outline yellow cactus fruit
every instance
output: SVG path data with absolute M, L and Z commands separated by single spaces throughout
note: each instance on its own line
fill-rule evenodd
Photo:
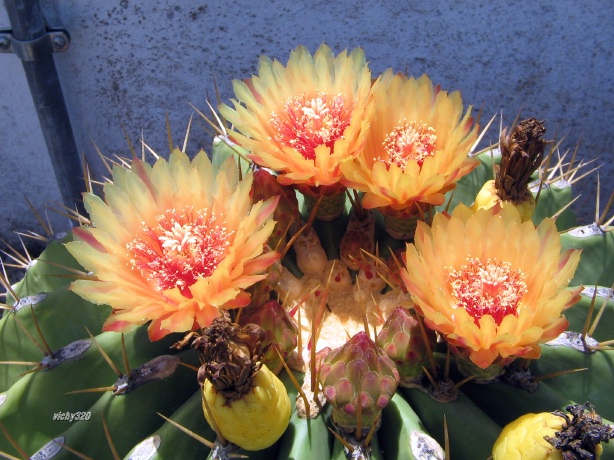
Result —
M 543 159 L 545 146 L 549 143 L 542 139 L 545 129 L 543 123 L 534 118 L 530 118 L 521 122 L 508 134 L 506 129 L 502 132 L 499 145 L 501 153 L 501 165 L 496 167 L 494 180 L 486 182 L 478 194 L 472 207 L 474 211 L 478 209 L 489 209 L 498 204 L 502 207 L 509 206 L 515 206 L 518 210 L 523 221 L 531 220 L 536 204 L 535 200 L 528 186 L 532 175 L 539 167 Z
M 602 418 L 596 413 L 592 404 L 588 403 L 581 405 L 571 405 L 566 408 L 568 412 L 558 410 L 551 413 L 526 414 L 507 425 L 503 430 L 493 446 L 492 455 L 492 460 L 540 460 L 599 459 L 603 452 L 603 448 L 600 443 L 614 438 L 614 427 L 604 423 Z
M 285 431 L 288 425 L 291 413 L 291 403 L 283 383 L 264 364 L 254 377 L 251 390 L 238 399 L 230 401 L 207 380 L 203 387 L 203 397 L 209 406 L 210 412 L 203 406 L 206 420 L 209 424 L 218 428 L 223 436 L 229 441 L 248 451 L 256 451 L 268 447 L 277 441 Z
M 488 180 L 479 192 L 471 208 L 474 212 L 480 209 L 489 209 L 498 204 L 502 208 L 509 206 L 514 206 L 518 211 L 523 222 L 531 219 L 535 210 L 536 202 L 533 194 L 529 192 L 522 201 L 516 203 L 510 200 L 502 200 L 498 195 L 495 180 Z
M 560 430 L 565 423 L 565 419 L 551 413 L 530 413 L 520 417 L 507 425 L 503 430 L 493 446 L 492 460 L 563 460 L 562 452 L 545 440 L 545 436 L 554 436 L 556 432 Z
M 222 316 L 215 319 L 192 344 L 193 348 L 200 350 L 200 359 L 202 364 L 198 372 L 198 382 L 202 387 L 203 409 L 206 420 L 217 432 L 222 443 L 222 437 L 227 441 L 249 451 L 260 450 L 270 446 L 281 437 L 289 423 L 291 412 L 290 400 L 285 385 L 262 362 L 262 358 L 269 345 L 264 343 L 266 332 L 258 325 L 251 323 L 244 326 L 231 322 L 228 312 L 223 312 Z

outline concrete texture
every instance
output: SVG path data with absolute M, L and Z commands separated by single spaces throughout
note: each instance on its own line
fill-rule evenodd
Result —
M 248 77 L 257 71 L 258 58 L 262 53 L 285 62 L 291 49 L 302 43 L 313 51 L 324 41 L 336 51 L 362 46 L 375 76 L 390 66 L 417 76 L 426 73 L 445 90 L 461 90 L 464 102 L 484 109 L 484 120 L 502 111 L 504 124 L 510 124 L 518 112 L 546 120 L 550 136 L 568 134 L 561 150 L 573 149 L 581 137 L 580 158 L 600 157 L 602 179 L 612 177 L 614 129 L 613 77 L 614 3 L 610 0 L 571 0 L 492 2 L 478 0 L 353 2 L 349 1 L 285 0 L 219 2 L 191 1 L 82 0 L 75 2 L 40 0 L 49 25 L 66 28 L 71 36 L 70 51 L 55 56 L 79 151 L 84 153 L 97 178 L 107 174 L 98 158 L 94 144 L 106 155 L 130 155 L 122 130 L 123 126 L 136 145 L 141 137 L 160 154 L 168 152 L 164 117 L 169 116 L 176 144 L 181 142 L 190 115 L 194 113 L 190 103 L 204 111 L 206 98 L 215 99 L 213 77 L 217 81 L 223 101 L 231 98 L 231 79 Z M 27 196 L 38 209 L 61 200 L 18 57 L 0 54 L 0 157 L 2 164 L 0 237 L 17 245 L 13 230 L 39 229 L 23 197 Z M 594 204 L 596 175 L 576 187 L 584 194 L 578 209 L 583 222 L 589 222 Z M 200 121 L 190 137 L 191 152 L 208 147 L 210 138 Z M 66 218 L 50 215 L 56 231 L 69 227 Z M 602 203 L 613 189 L 610 180 L 602 180 Z M 0 27 L 10 27 L 3 5 L 0 9 Z M 486 138 L 496 140 L 496 128 Z

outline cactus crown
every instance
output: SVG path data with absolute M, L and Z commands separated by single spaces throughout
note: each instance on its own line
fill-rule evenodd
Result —
M 545 146 L 549 143 L 542 138 L 546 130 L 543 123 L 534 118 L 521 121 L 508 135 L 507 128 L 503 130 L 500 140 L 501 157 L 501 165 L 496 174 L 495 181 L 498 196 L 502 199 L 518 203 L 524 200 L 530 192 L 527 187 L 531 176 L 542 163 Z
M 209 380 L 216 390 L 224 395 L 229 403 L 240 398 L 251 390 L 254 377 L 262 365 L 261 359 L 268 346 L 264 346 L 265 332 L 260 326 L 253 324 L 248 324 L 242 327 L 230 321 L 229 315 L 225 313 L 213 321 L 211 325 L 204 329 L 202 335 L 193 342 L 192 347 L 201 351 L 201 366 L 198 372 L 198 381 L 200 385 L 204 384 L 205 379 Z

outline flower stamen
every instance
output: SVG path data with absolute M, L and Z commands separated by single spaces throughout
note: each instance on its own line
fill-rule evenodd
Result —
M 416 161 L 420 167 L 426 158 L 435 154 L 437 137 L 435 133 L 435 129 L 422 122 L 408 121 L 403 118 L 386 137 L 382 145 L 386 153 L 388 158 L 383 160 L 389 168 L 393 163 L 404 171 L 409 160 Z
M 184 296 L 192 298 L 189 288 L 200 277 L 209 277 L 224 258 L 234 232 L 228 232 L 224 226 L 218 223 L 222 220 L 214 214 L 208 215 L 207 210 L 193 211 L 192 207 L 186 207 L 180 213 L 171 208 L 155 218 L 159 224 L 154 228 L 145 225 L 141 226 L 141 234 L 126 245 L 130 258 L 131 269 L 140 270 L 141 274 L 155 285 L 156 290 L 161 291 L 177 287 Z
M 453 294 L 457 301 L 457 308 L 463 308 L 472 316 L 477 324 L 480 318 L 485 315 L 491 315 L 497 325 L 501 324 L 504 317 L 511 314 L 518 316 L 518 303 L 527 291 L 524 273 L 517 269 L 513 269 L 510 263 L 489 259 L 485 262 L 474 258 L 468 258 L 467 263 L 462 265 L 458 270 L 451 270 L 448 277 Z
M 325 145 L 332 149 L 336 140 L 343 137 L 344 130 L 350 125 L 352 111 L 355 104 L 344 95 L 340 93 L 335 95 L 320 91 L 316 91 L 315 97 L 305 94 L 288 98 L 284 104 L 283 113 L 280 115 L 273 113 L 269 122 L 276 132 L 274 140 L 286 146 L 294 148 L 306 159 L 315 159 L 315 148 L 321 145 Z

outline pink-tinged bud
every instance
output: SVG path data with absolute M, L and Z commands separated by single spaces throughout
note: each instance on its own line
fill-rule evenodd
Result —
M 378 335 L 376 341 L 377 345 L 382 348 L 390 359 L 396 364 L 401 380 L 401 385 L 407 385 L 418 381 L 424 376 L 423 367 L 428 365 L 428 349 L 432 349 L 435 344 L 436 336 L 430 329 L 425 328 L 426 338 L 430 344 L 428 348 L 417 319 L 411 312 L 402 307 L 397 307 L 386 321 Z
M 346 231 L 340 242 L 340 259 L 352 270 L 357 270 L 372 265 L 373 261 L 369 255 L 375 253 L 375 216 L 372 211 L 365 210 L 351 215 Z
M 392 284 L 394 288 L 399 288 L 402 292 L 407 293 L 407 289 L 402 279 L 399 270 L 405 265 L 404 258 L 404 249 L 399 248 L 390 255 L 386 261 L 387 279 Z
M 283 238 L 281 245 L 285 244 L 285 233 L 292 221 L 297 223 L 300 222 L 298 204 L 295 191 L 290 187 L 285 187 L 280 185 L 276 177 L 264 169 L 258 169 L 253 174 L 253 181 L 251 193 L 252 202 L 264 200 L 274 196 L 279 196 L 279 200 L 273 218 L 277 223 L 269 240 L 269 246 L 275 249 Z
M 282 265 L 279 258 L 269 266 L 266 272 L 266 278 L 254 284 L 249 288 L 247 290 L 251 297 L 250 303 L 250 307 L 258 308 L 259 307 L 271 299 L 271 291 L 275 290 L 282 276 Z M 268 245 L 265 249 L 266 252 L 270 252 Z
M 376 423 L 382 410 L 388 403 L 394 394 L 399 382 L 399 374 L 392 360 L 369 337 L 366 332 L 360 332 L 355 335 L 344 345 L 328 353 L 319 366 L 319 379 L 323 389 L 323 393 L 332 406 L 332 417 L 337 427 L 347 431 L 355 430 L 358 425 L 364 428 L 369 427 Z M 362 419 L 358 421 L 359 414 Z
M 294 320 L 289 316 L 284 307 L 280 305 L 277 301 L 271 300 L 258 307 L 249 308 L 244 310 L 238 320 L 241 325 L 252 323 L 258 324 L 265 332 L 265 336 L 264 343 L 272 343 L 264 355 L 262 361 L 272 372 L 277 373 L 282 369 L 283 365 L 275 349 L 275 347 L 286 361 L 291 352 L 296 348 L 298 339 L 298 328 Z

